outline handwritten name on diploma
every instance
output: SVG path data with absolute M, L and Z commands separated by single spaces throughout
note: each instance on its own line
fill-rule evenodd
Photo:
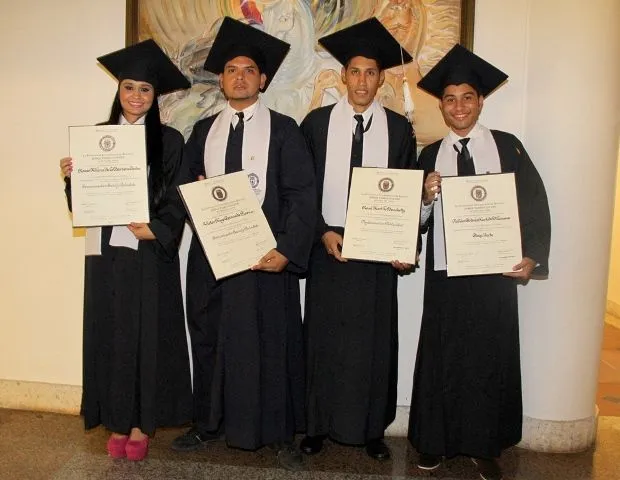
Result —
M 453 224 L 472 223 L 480 223 L 487 222 L 504 221 L 511 220 L 512 217 L 506 216 L 492 215 L 494 216 L 479 217 L 475 217 L 453 218 L 452 221 Z
M 120 172 L 137 171 L 141 171 L 141 167 L 132 166 L 122 167 L 112 166 L 107 167 L 101 167 L 79 168 L 77 170 L 78 173 L 101 173 Z
M 207 226 L 214 225 L 219 223 L 223 224 L 242 217 L 256 213 L 254 210 L 242 210 L 233 214 L 229 214 L 213 218 L 213 219 L 203 221 L 203 225 Z
M 362 205 L 361 209 L 364 211 L 370 211 L 387 212 L 391 212 L 403 214 L 407 213 L 405 208 L 397 208 L 389 206 L 374 206 L 376 205 L 370 206 Z
M 91 184 L 89 185 L 85 184 L 81 185 L 82 189 L 88 190 L 89 189 L 97 189 L 101 188 L 110 189 L 117 189 L 131 187 L 136 187 L 136 183 L 120 182 L 116 182 L 114 183 L 107 183 Z

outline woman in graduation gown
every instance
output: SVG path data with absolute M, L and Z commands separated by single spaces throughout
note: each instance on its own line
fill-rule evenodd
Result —
M 191 420 L 191 385 L 180 280 L 178 247 L 184 223 L 184 210 L 176 188 L 181 173 L 183 138 L 179 132 L 161 124 L 157 96 L 191 85 L 153 40 L 148 40 L 99 58 L 99 62 L 120 81 L 107 124 L 145 124 L 150 222 L 119 226 L 88 229 L 87 235 L 99 235 L 101 255 L 86 256 L 85 275 L 83 345 L 83 391 L 81 411 L 87 430 L 102 424 L 112 432 L 107 444 L 108 453 L 115 458 L 126 457 L 131 460 L 140 460 L 146 456 L 149 438 L 158 426 L 180 425 Z M 60 163 L 66 184 L 65 192 L 71 210 L 71 184 L 72 158 L 63 158 Z

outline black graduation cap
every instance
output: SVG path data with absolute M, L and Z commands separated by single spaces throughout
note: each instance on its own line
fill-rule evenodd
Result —
M 230 17 L 225 17 L 221 25 L 205 62 L 204 69 L 217 74 L 222 73 L 227 62 L 232 59 L 239 56 L 245 56 L 252 59 L 257 65 L 261 73 L 265 74 L 267 78 L 263 91 L 267 88 L 287 54 L 290 48 L 289 44 L 258 29 Z
M 319 39 L 319 43 L 335 58 L 344 65 L 353 57 L 360 56 L 377 60 L 383 70 L 405 63 L 411 62 L 413 58 L 396 40 L 377 18 L 373 17 L 366 20 Z
M 468 84 L 476 89 L 482 96 L 486 97 L 507 79 L 508 75 L 498 69 L 461 45 L 457 44 L 416 84 L 421 88 L 441 100 L 445 86 L 452 85 Z
M 150 39 L 96 58 L 119 82 L 125 79 L 148 82 L 154 87 L 157 95 L 169 93 L 176 90 L 190 88 L 191 84 L 157 44 L 154 40 Z

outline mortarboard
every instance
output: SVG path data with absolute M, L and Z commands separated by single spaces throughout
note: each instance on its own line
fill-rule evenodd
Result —
M 482 96 L 486 97 L 508 78 L 506 74 L 459 44 L 457 44 L 416 84 L 421 88 L 441 100 L 445 86 L 452 85 L 468 84 L 477 89 Z
M 245 56 L 252 59 L 257 65 L 261 73 L 265 74 L 267 78 L 263 91 L 267 88 L 287 54 L 290 48 L 289 44 L 258 29 L 230 17 L 225 17 L 219 29 L 204 65 L 205 70 L 218 74 L 223 72 L 225 64 L 230 60 L 238 56 Z
M 150 39 L 96 58 L 119 82 L 125 79 L 148 82 L 154 87 L 157 95 L 169 93 L 176 90 L 190 88 L 191 84 L 157 44 L 154 40 Z
M 376 17 L 371 18 L 321 38 L 319 42 L 331 55 L 344 65 L 353 57 L 358 56 L 374 59 L 379 63 L 382 70 L 413 61 L 411 55 L 404 49 L 381 23 Z

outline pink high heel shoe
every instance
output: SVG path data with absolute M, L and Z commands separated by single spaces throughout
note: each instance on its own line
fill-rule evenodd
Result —
M 107 451 L 110 456 L 115 459 L 120 458 L 124 458 L 126 455 L 126 446 L 130 437 L 126 436 L 118 437 L 114 436 L 110 436 L 107 442 Z
M 136 441 L 132 440 L 127 441 L 125 449 L 126 456 L 128 460 L 133 461 L 139 461 L 143 460 L 146 456 L 148 452 L 149 437 L 147 436 L 140 440 Z

